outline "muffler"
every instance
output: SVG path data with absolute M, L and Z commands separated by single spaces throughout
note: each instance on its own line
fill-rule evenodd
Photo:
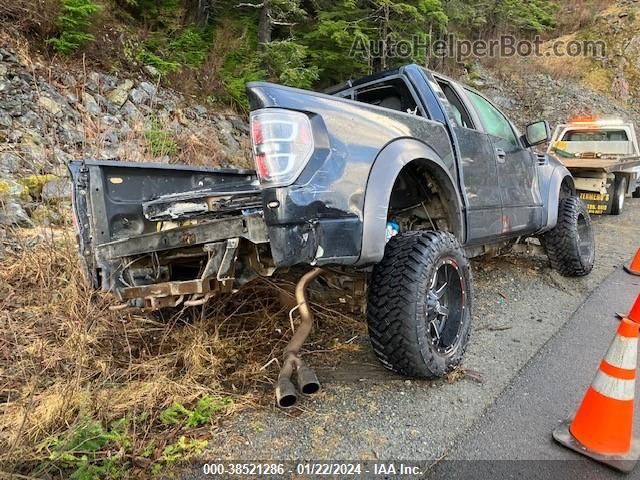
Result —
M 310 282 L 322 273 L 322 269 L 316 268 L 303 275 L 296 287 L 296 294 L 297 308 L 300 314 L 301 322 L 290 341 L 285 349 L 282 367 L 278 377 L 275 394 L 277 403 L 280 408 L 291 408 L 297 403 L 298 397 L 297 392 L 291 380 L 295 371 L 298 391 L 305 395 L 317 393 L 321 387 L 315 372 L 303 362 L 300 356 L 300 349 L 313 329 L 313 317 L 306 298 L 306 288 Z

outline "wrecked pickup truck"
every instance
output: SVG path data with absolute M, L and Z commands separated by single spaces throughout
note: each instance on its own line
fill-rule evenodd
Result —
M 80 248 L 93 287 L 114 293 L 121 301 L 120 308 L 160 309 L 165 307 L 198 306 L 217 295 L 231 293 L 258 276 L 270 276 L 291 267 L 308 267 L 297 287 L 298 311 L 303 319 L 285 353 L 285 360 L 276 389 L 279 406 L 292 406 L 297 398 L 291 378 L 295 372 L 300 392 L 311 393 L 320 388 L 314 374 L 300 359 L 299 350 L 311 328 L 311 316 L 304 293 L 307 283 L 326 272 L 359 276 L 366 286 L 368 326 L 373 349 L 384 367 L 411 377 L 433 378 L 445 375 L 460 363 L 469 339 L 472 301 L 472 280 L 468 258 L 509 248 L 544 248 L 553 267 L 568 277 L 587 275 L 593 267 L 595 251 L 590 215 L 577 195 L 571 173 L 557 160 L 535 153 L 530 147 L 546 142 L 551 134 L 547 122 L 532 123 L 522 136 L 505 115 L 480 93 L 415 64 L 341 85 L 321 94 L 267 83 L 251 83 L 246 86 L 251 108 L 251 132 L 256 171 L 165 165 L 91 161 L 72 163 L 74 207 Z

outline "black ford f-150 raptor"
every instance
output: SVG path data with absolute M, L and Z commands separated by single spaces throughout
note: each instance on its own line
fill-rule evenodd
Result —
M 296 392 L 290 378 L 295 372 L 299 391 L 310 394 L 319 388 L 316 377 L 299 357 L 299 350 L 312 325 L 303 288 L 325 268 L 359 276 L 366 285 L 368 326 L 373 349 L 383 366 L 407 376 L 432 378 L 445 375 L 460 363 L 470 335 L 472 282 L 468 258 L 538 240 L 555 268 L 565 276 L 586 276 L 594 266 L 595 248 L 589 213 L 577 195 L 571 173 L 557 160 L 534 152 L 531 147 L 549 141 L 550 127 L 545 121 L 530 124 L 523 135 L 493 103 L 477 91 L 414 64 L 340 85 L 323 94 L 260 82 L 246 85 L 251 108 L 251 138 L 256 171 L 108 161 L 75 162 L 70 165 L 74 182 L 73 200 L 80 249 L 93 287 L 112 292 L 121 300 L 120 308 L 160 309 L 166 307 L 201 305 L 215 295 L 233 292 L 258 276 L 270 276 L 289 267 L 311 266 L 298 285 L 298 305 L 303 321 L 285 353 L 285 362 L 276 389 L 280 406 L 295 404 Z

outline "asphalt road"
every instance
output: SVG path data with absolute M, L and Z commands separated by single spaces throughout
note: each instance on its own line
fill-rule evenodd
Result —
M 640 288 L 621 272 L 620 265 L 628 262 L 640 245 L 640 201 L 629 199 L 625 213 L 618 217 L 602 217 L 594 220 L 598 249 L 594 273 L 582 279 L 564 278 L 549 268 L 545 257 L 519 255 L 473 261 L 476 288 L 472 337 L 463 365 L 472 375 L 449 381 L 409 381 L 381 369 L 372 355 L 365 335 L 353 342 L 357 348 L 335 368 L 327 358 L 331 353 L 304 356 L 317 369 L 324 388 L 321 393 L 303 402 L 298 409 L 284 413 L 275 408 L 257 408 L 224 421 L 210 443 L 210 448 L 183 478 L 204 478 L 198 465 L 205 461 L 320 461 L 355 460 L 366 461 L 397 460 L 419 461 L 435 465 L 428 478 L 536 478 L 512 470 L 526 464 L 526 471 L 558 473 L 555 460 L 575 459 L 575 455 L 551 443 L 550 434 L 557 422 L 572 415 L 616 329 L 613 312 L 627 309 Z M 574 464 L 578 475 L 588 478 L 607 478 L 583 474 L 592 467 L 578 459 Z M 521 459 L 522 463 L 505 462 L 499 459 Z M 508 470 L 490 474 L 493 468 Z
M 496 403 L 474 427 L 458 441 L 456 445 L 431 472 L 429 478 L 453 480 L 457 479 L 490 478 L 498 473 L 513 474 L 518 472 L 520 478 L 553 479 L 621 479 L 621 474 L 558 445 L 551 439 L 551 433 L 560 421 L 573 416 L 613 338 L 618 325 L 613 313 L 627 310 L 640 292 L 640 277 L 634 277 L 619 270 L 611 274 L 590 296 L 565 325 L 538 353 L 520 373 L 515 380 L 498 398 Z M 636 415 L 635 430 L 640 433 L 640 415 Z M 640 381 L 636 386 L 636 398 L 640 398 Z M 635 478 L 640 478 L 640 472 L 635 472 Z

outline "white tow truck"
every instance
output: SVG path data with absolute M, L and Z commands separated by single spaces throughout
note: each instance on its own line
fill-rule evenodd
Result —
M 570 170 L 575 179 L 575 185 L 581 199 L 586 203 L 591 214 L 600 215 L 604 214 L 619 215 L 623 210 L 626 196 L 630 194 L 635 198 L 640 198 L 640 153 L 638 141 L 633 123 L 611 119 L 598 119 L 593 115 L 576 116 L 568 123 L 559 125 L 555 130 L 547 153 L 556 157 Z

